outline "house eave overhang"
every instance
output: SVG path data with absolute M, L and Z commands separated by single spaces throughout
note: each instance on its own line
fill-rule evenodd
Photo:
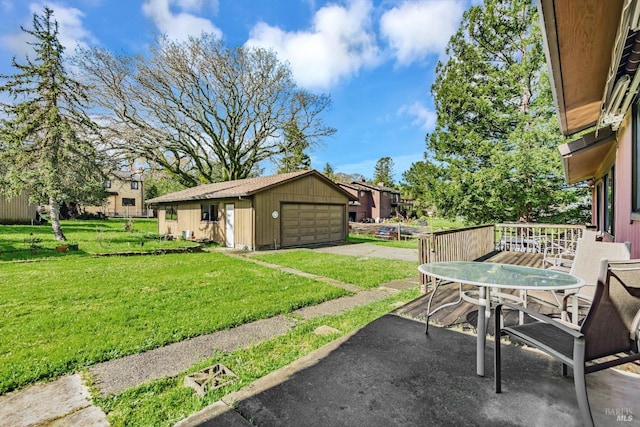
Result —
M 560 145 L 558 149 L 562 157 L 565 179 L 568 184 L 573 184 L 595 178 L 598 170 L 602 164 L 603 160 L 616 144 L 616 133 L 610 128 L 599 129 L 597 136 L 595 131 L 584 135 L 580 138 L 565 144 Z
M 627 0 L 582 0 L 578 1 L 564 0 L 539 0 L 538 5 L 554 100 L 562 133 L 567 137 L 597 124 L 602 111 L 603 100 L 609 96 L 605 92 L 612 59 L 612 55 L 624 5 Z

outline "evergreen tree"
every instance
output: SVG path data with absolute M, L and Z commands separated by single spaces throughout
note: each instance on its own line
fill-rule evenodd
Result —
M 33 38 L 34 60 L 27 57 L 24 63 L 18 63 L 14 56 L 12 64 L 17 70 L 16 74 L 0 76 L 4 81 L 0 88 L 0 92 L 8 94 L 13 103 L 1 103 L 2 116 L 0 127 L 2 145 L 0 152 L 0 179 L 3 185 L 0 191 L 7 195 L 15 195 L 27 189 L 33 202 L 50 205 L 50 217 L 56 240 L 66 240 L 59 221 L 61 203 L 68 202 L 93 202 L 103 196 L 103 165 L 100 161 L 95 142 L 97 126 L 83 111 L 86 100 L 85 87 L 69 77 L 63 66 L 63 47 L 58 40 L 58 24 L 54 19 L 52 10 L 45 7 L 42 15 L 33 14 L 33 29 L 21 29 Z
M 383 157 L 378 160 L 374 168 L 374 172 L 373 181 L 376 185 L 382 183 L 387 187 L 394 187 L 394 181 L 393 176 L 395 172 L 394 169 L 394 164 L 393 160 L 389 157 Z
M 450 40 L 447 50 L 447 61 L 436 66 L 437 76 L 432 88 L 437 114 L 436 128 L 427 138 L 426 160 L 429 164 L 430 191 L 439 213 L 449 217 L 462 216 L 474 223 L 504 221 L 539 221 L 555 213 L 578 196 L 576 191 L 565 191 L 558 148 L 561 138 L 554 112 L 536 5 L 529 0 L 486 0 L 482 6 L 472 6 L 464 15 L 461 27 Z
M 322 172 L 325 176 L 333 181 L 335 181 L 335 172 L 333 168 L 328 161 L 325 165 L 323 172 Z
M 437 177 L 438 169 L 426 161 L 420 161 L 412 164 L 409 169 L 402 174 L 403 181 L 401 185 L 403 197 L 412 200 L 414 209 L 417 216 L 428 216 L 428 213 L 435 210 L 433 202 L 436 198 L 433 191 L 432 184 Z
M 309 144 L 306 140 L 305 136 L 298 128 L 295 124 L 286 125 L 284 132 L 284 141 L 281 145 L 284 154 L 280 161 L 278 168 L 278 173 L 284 173 L 311 169 L 311 159 L 304 151 L 309 148 Z

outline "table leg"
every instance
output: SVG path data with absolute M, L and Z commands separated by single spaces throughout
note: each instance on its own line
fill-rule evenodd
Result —
M 527 291 L 527 289 L 520 290 L 520 297 L 522 301 L 523 308 L 527 308 L 528 302 L 528 296 Z M 520 310 L 519 315 L 519 325 L 525 324 L 524 323 L 524 312 Z
M 486 333 L 487 323 L 490 316 L 490 306 L 488 303 L 488 289 L 482 285 L 479 290 L 479 299 L 477 325 L 477 376 L 484 376 Z
M 436 291 L 440 285 L 451 283 L 452 282 L 446 282 L 440 279 L 438 279 L 434 288 L 429 298 L 427 306 L 425 334 L 428 334 L 429 326 L 429 320 L 431 316 L 443 308 L 459 304 L 462 300 L 462 285 L 458 283 L 459 291 L 459 297 L 455 302 L 447 303 L 441 305 L 432 311 L 431 310 L 432 301 Z

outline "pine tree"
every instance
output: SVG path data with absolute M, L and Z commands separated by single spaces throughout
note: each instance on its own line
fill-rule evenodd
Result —
M 335 172 L 333 168 L 328 161 L 325 165 L 323 172 L 322 172 L 325 176 L 333 181 L 335 181 Z
M 536 5 L 529 0 L 486 0 L 482 6 L 473 6 L 465 12 L 460 29 L 450 40 L 447 50 L 447 62 L 437 64 L 437 76 L 432 88 L 437 114 L 437 124 L 434 132 L 427 136 L 427 160 L 433 167 L 431 190 L 439 213 L 450 217 L 462 216 L 473 222 L 518 221 L 539 221 L 555 213 L 576 197 L 576 193 L 565 189 L 557 147 L 562 140 L 554 112 Z
M 56 240 L 66 240 L 59 220 L 61 203 L 65 202 L 89 200 L 102 193 L 104 178 L 95 140 L 97 127 L 84 111 L 86 99 L 85 86 L 67 76 L 63 64 L 63 48 L 58 38 L 58 24 L 54 19 L 52 10 L 45 6 L 42 15 L 33 14 L 33 29 L 21 29 L 34 39 L 29 44 L 33 47 L 35 59 L 26 58 L 25 63 L 19 63 L 14 56 L 12 64 L 17 71 L 14 75 L 0 75 L 4 82 L 0 87 L 0 92 L 8 94 L 13 103 L 1 103 L 3 115 L 0 126 L 2 146 L 0 152 L 0 179 L 4 185 L 0 190 L 7 195 L 14 195 L 27 190 L 33 202 L 50 205 L 50 219 Z
M 393 177 L 394 173 L 394 164 L 393 160 L 389 157 L 383 157 L 378 160 L 374 168 L 374 173 L 373 182 L 376 184 L 383 183 L 387 187 L 394 187 L 394 181 Z
M 284 141 L 281 145 L 284 154 L 280 161 L 278 169 L 278 173 L 292 172 L 311 169 L 311 159 L 304 151 L 309 148 L 309 144 L 306 140 L 305 136 L 294 123 L 285 127 L 284 134 Z

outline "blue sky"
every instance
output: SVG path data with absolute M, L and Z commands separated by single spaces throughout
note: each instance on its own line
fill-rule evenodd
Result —
M 30 28 L 33 12 L 40 13 L 45 3 L 54 10 L 54 15 L 60 26 L 60 39 L 69 54 L 78 46 L 100 46 L 119 53 L 144 54 L 147 46 L 159 34 L 182 40 L 205 31 L 214 33 L 230 46 L 249 44 L 273 49 L 282 61 L 288 62 L 299 86 L 332 96 L 333 106 L 323 117 L 327 124 L 337 129 L 337 133 L 311 152 L 312 166 L 322 172 L 328 161 L 337 172 L 356 173 L 372 179 L 375 162 L 385 156 L 394 160 L 397 181 L 412 163 L 423 159 L 425 134 L 433 129 L 436 119 L 430 92 L 437 61 L 443 58 L 448 40 L 458 27 L 464 10 L 469 6 L 470 0 L 97 0 L 69 0 L 43 3 L 20 0 L 0 0 L 0 74 L 12 74 L 11 58 L 30 51 L 20 27 Z M 274 172 L 273 165 L 265 165 L 265 174 Z

